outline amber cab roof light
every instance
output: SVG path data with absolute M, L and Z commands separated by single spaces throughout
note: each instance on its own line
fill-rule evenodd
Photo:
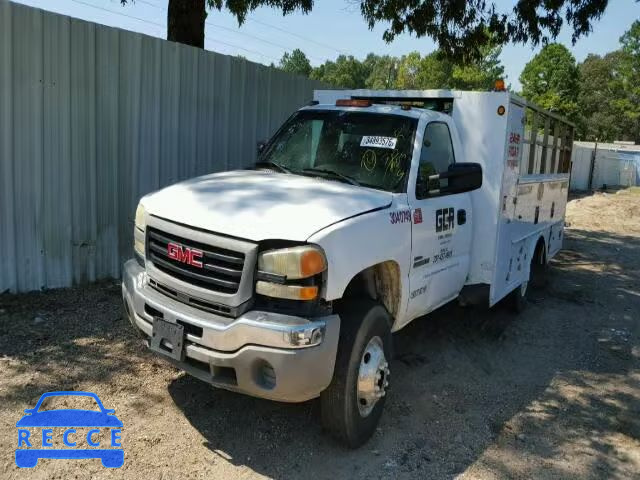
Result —
M 497 79 L 495 82 L 494 86 L 494 90 L 497 91 L 506 91 L 506 88 L 505 83 L 503 79 Z
M 338 99 L 335 104 L 336 106 L 345 107 L 369 107 L 373 104 L 370 100 L 364 99 Z

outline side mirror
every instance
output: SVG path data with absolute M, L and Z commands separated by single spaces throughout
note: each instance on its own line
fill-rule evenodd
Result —
M 427 175 L 428 172 L 419 171 L 419 180 L 417 186 L 417 194 L 421 195 L 417 198 L 423 198 L 427 196 L 434 196 L 467 192 L 475 190 L 482 186 L 482 168 L 479 163 L 459 163 L 453 164 L 448 167 L 448 171 L 438 174 Z
M 262 152 L 267 144 L 267 142 L 266 140 L 262 140 L 257 142 L 257 156 L 259 157 Z
M 447 185 L 442 189 L 442 193 L 462 193 L 471 191 L 481 188 L 483 181 L 483 176 L 481 164 L 468 162 L 466 163 L 459 163 L 450 165 L 447 172 L 440 174 L 440 179 L 447 178 Z

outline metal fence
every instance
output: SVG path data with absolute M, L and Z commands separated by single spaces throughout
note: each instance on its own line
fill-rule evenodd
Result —
M 267 138 L 296 109 L 312 99 L 313 88 L 322 88 L 322 84 L 237 58 L 209 52 L 155 38 L 79 20 L 0 0 L 0 242 L 0 293 L 66 286 L 107 277 L 118 277 L 123 260 L 131 255 L 133 215 L 137 200 L 146 193 L 188 177 L 246 166 L 255 160 L 257 141 Z

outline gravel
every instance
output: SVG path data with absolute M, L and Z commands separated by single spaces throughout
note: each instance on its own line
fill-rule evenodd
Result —
M 449 305 L 424 319 L 418 319 L 394 336 L 396 357 L 392 364 L 392 388 L 380 427 L 370 442 L 357 451 L 344 450 L 320 430 L 318 401 L 301 404 L 280 404 L 218 390 L 188 376 L 146 351 L 123 317 L 118 283 L 103 282 L 88 286 L 19 295 L 0 295 L 0 478 L 304 478 L 496 479 L 517 478 L 640 478 L 640 287 L 640 195 L 625 193 L 614 195 L 597 194 L 573 200 L 568 206 L 565 248 L 552 263 L 547 289 L 533 292 L 527 310 L 517 317 L 500 305 L 487 312 Z M 15 467 L 16 422 L 46 390 L 85 390 L 95 392 L 123 422 L 124 467 L 116 471 L 104 469 L 98 460 L 41 460 L 35 469 L 22 470 Z

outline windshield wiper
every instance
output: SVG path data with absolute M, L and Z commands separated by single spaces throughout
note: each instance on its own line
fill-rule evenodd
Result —
M 260 162 L 256 162 L 255 166 L 258 167 L 274 167 L 280 171 L 280 172 L 287 173 L 292 173 L 290 169 L 282 165 L 275 162 L 269 161 L 258 161 Z
M 352 177 L 343 174 L 330 169 L 310 168 L 305 168 L 302 172 L 309 172 L 322 173 L 330 175 L 340 179 L 352 185 L 361 186 L 359 182 Z

